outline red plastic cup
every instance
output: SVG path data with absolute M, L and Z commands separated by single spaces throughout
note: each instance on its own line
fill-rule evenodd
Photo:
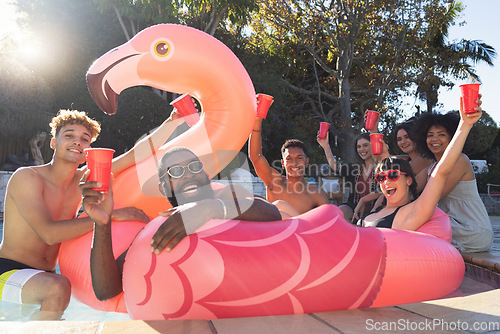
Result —
M 476 102 L 478 100 L 479 96 L 479 88 L 480 84 L 478 83 L 473 83 L 469 84 L 466 84 L 460 85 L 461 93 L 463 101 L 463 105 L 464 111 L 467 115 L 468 114 L 476 113 L 477 112 L 473 109 L 478 106 Z
M 373 130 L 378 119 L 380 115 L 380 113 L 375 111 L 369 110 L 367 110 L 367 116 L 365 125 L 365 129 L 369 131 Z
M 263 94 L 257 94 L 257 98 L 259 102 L 257 106 L 257 114 L 256 112 L 257 117 L 264 119 L 266 118 L 268 111 L 273 102 L 273 97 L 269 95 Z
M 102 183 L 102 187 L 92 189 L 102 192 L 107 192 L 109 189 L 110 180 L 112 163 L 113 153 L 116 152 L 112 149 L 102 148 L 89 148 L 84 150 L 85 152 L 87 162 L 87 166 L 90 171 L 87 181 L 94 181 Z
M 190 126 L 192 126 L 198 122 L 200 118 L 194 105 L 190 95 L 188 94 L 183 94 L 183 95 L 174 100 L 170 104 L 178 110 L 180 115 L 184 118 L 185 122 Z
M 380 155 L 382 152 L 382 145 L 383 145 L 381 141 L 379 141 L 383 139 L 383 134 L 379 133 L 372 133 L 374 134 L 370 134 L 370 141 L 373 155 Z
M 326 122 L 320 122 L 319 135 L 318 135 L 320 139 L 322 139 L 326 138 L 328 130 L 329 130 L 330 124 Z

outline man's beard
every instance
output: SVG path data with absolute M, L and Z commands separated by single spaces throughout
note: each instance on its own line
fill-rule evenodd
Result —
M 210 198 L 214 198 L 214 193 L 209 180 L 207 178 L 207 184 L 198 184 L 198 194 L 191 196 L 187 196 L 181 191 L 176 192 L 172 189 L 172 196 L 166 196 L 173 208 L 187 203 L 196 202 L 205 199 Z

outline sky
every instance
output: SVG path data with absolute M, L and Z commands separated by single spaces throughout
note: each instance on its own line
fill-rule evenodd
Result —
M 462 25 L 458 24 L 450 28 L 448 40 L 459 40 L 463 38 L 473 40 L 480 40 L 492 46 L 500 53 L 500 31 L 497 22 L 500 11 L 500 0 L 461 0 L 465 8 L 457 22 L 466 22 Z M 498 124 L 500 120 L 500 60 L 498 56 L 494 61 L 494 67 L 484 64 L 477 64 L 476 69 L 482 84 L 480 90 L 483 96 L 483 109 L 488 112 Z M 451 110 L 457 110 L 460 93 L 459 85 L 468 82 L 464 81 L 456 81 L 456 85 L 450 90 L 444 89 L 440 89 L 439 100 L 443 107 L 438 107 L 437 111 L 443 112 Z M 6 33 L 15 33 L 16 31 L 13 12 L 13 8 L 9 5 L 10 0 L 1 0 L 0 5 L 0 37 Z M 415 104 L 421 105 L 422 110 L 426 110 L 425 104 L 413 98 L 405 98 L 403 108 L 409 117 L 415 112 Z

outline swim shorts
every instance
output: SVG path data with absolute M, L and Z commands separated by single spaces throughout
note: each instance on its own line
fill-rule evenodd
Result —
M 37 274 L 46 271 L 31 268 L 24 264 L 8 259 L 0 258 L 0 299 L 9 302 L 21 304 L 22 300 L 21 295 L 22 289 L 26 282 L 32 277 Z

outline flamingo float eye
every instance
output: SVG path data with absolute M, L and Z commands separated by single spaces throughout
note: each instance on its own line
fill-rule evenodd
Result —
M 160 39 L 155 41 L 152 45 L 152 53 L 154 57 L 158 60 L 162 61 L 166 60 L 171 57 L 169 57 L 173 52 L 173 44 L 169 41 L 164 39 Z
M 169 46 L 167 43 L 163 42 L 157 42 L 155 46 L 155 52 L 158 56 L 163 57 L 167 55 L 168 55 L 169 51 L 170 51 Z

